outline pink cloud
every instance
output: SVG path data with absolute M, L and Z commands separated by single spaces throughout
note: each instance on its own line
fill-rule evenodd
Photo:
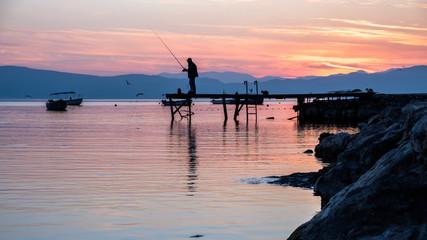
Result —
M 325 75 L 362 69 L 368 71 L 381 71 L 398 64 L 410 65 L 425 64 L 426 59 L 423 53 L 427 51 L 427 40 L 423 29 L 409 32 L 398 31 L 393 27 L 385 27 L 381 30 L 365 29 L 365 24 L 371 27 L 372 23 L 339 21 L 347 24 L 362 25 L 363 29 L 352 26 L 338 26 L 334 27 L 314 26 L 289 27 L 285 26 L 266 27 L 258 26 L 229 26 L 230 30 L 236 31 L 244 35 L 232 34 L 225 28 L 215 34 L 194 34 L 159 31 L 161 37 L 184 65 L 186 57 L 193 57 L 201 71 L 232 71 L 248 73 L 259 77 L 269 75 L 288 77 L 312 75 Z M 156 74 L 162 72 L 179 72 L 180 68 L 168 51 L 149 29 L 114 28 L 107 31 L 95 31 L 76 29 L 55 31 L 17 30 L 6 29 L 0 33 L 0 38 L 9 40 L 0 42 L 0 65 L 19 65 L 90 74 L 107 75 L 134 73 Z

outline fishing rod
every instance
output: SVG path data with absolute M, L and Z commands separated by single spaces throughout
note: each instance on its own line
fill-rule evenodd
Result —
M 151 28 L 151 29 L 153 32 L 163 44 L 168 50 L 175 59 L 183 69 L 185 69 L 184 67 L 177 58 L 166 44 L 155 31 Z

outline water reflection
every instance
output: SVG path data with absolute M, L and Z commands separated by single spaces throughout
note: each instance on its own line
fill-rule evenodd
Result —
M 196 145 L 197 147 L 196 138 L 196 131 L 192 129 L 191 125 L 189 125 L 188 128 L 188 166 L 187 185 L 188 191 L 189 193 L 196 192 L 196 182 L 198 178 L 197 169 L 198 164 L 196 152 L 197 153 Z M 192 194 L 188 194 L 186 195 L 192 196 Z
M 186 124 L 182 124 L 179 122 L 174 122 L 172 121 L 170 125 L 169 138 L 170 136 L 170 142 L 178 145 L 179 146 L 181 145 L 183 149 L 187 149 L 186 155 L 181 155 L 186 158 L 187 163 L 185 165 L 187 166 L 186 183 L 187 192 L 188 192 L 187 196 L 193 196 L 193 193 L 197 191 L 197 187 L 196 185 L 198 178 L 197 168 L 198 168 L 197 146 L 196 133 L 196 128 L 192 127 L 191 123 Z
M 336 123 L 308 123 L 300 122 L 298 121 L 294 127 L 297 131 L 297 137 L 298 143 L 302 143 L 306 141 L 307 138 L 314 139 L 318 139 L 321 133 L 326 132 L 333 133 L 346 132 L 352 134 L 359 132 L 359 128 L 356 126 L 352 124 Z

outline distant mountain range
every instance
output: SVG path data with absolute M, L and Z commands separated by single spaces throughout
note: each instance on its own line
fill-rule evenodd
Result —
M 26 98 L 43 99 L 47 98 L 48 94 L 53 92 L 74 91 L 82 94 L 85 99 L 137 99 L 141 98 L 156 99 L 163 98 L 165 93 L 174 93 L 180 87 L 184 92 L 188 91 L 188 80 L 184 73 L 174 74 L 163 73 L 158 75 L 132 74 L 106 77 L 68 73 L 14 66 L 0 66 L 0 99 L 22 99 Z M 266 89 L 270 94 L 291 93 L 320 93 L 335 91 L 372 88 L 375 92 L 386 93 L 427 93 L 427 66 L 422 65 L 407 68 L 391 69 L 383 72 L 371 73 L 360 71 L 347 74 L 340 74 L 323 77 L 317 77 L 313 76 L 290 79 L 275 77 L 256 78 L 248 74 L 229 72 L 220 73 L 216 72 L 209 72 L 199 73 L 200 77 L 196 79 L 197 93 L 233 93 L 237 92 L 242 93 L 246 92 L 243 81 L 248 81 L 250 89 L 255 92 L 254 80 L 259 82 L 259 92 Z
M 204 72 L 202 74 L 204 78 L 216 79 L 219 80 L 224 83 L 243 83 L 244 81 L 253 82 L 253 81 L 264 82 L 269 80 L 278 79 L 283 79 L 285 78 L 269 76 L 260 78 L 256 78 L 251 75 L 242 73 L 230 72 Z M 170 74 L 172 73 L 162 73 L 157 75 L 160 76 L 167 78 L 180 79 L 187 79 L 187 78 L 186 74 L 178 73 Z

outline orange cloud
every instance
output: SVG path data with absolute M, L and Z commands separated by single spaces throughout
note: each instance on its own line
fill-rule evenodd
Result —
M 185 58 L 192 57 L 202 71 L 235 71 L 248 73 L 256 76 L 275 75 L 285 77 L 312 75 L 325 75 L 362 69 L 368 71 L 380 71 L 397 66 L 426 64 L 427 40 L 426 3 L 418 0 L 391 1 L 381 0 L 346 1 L 342 0 L 312 0 L 290 1 L 248 0 L 206 0 L 200 1 L 182 0 L 128 1 L 124 4 L 113 1 L 94 2 L 78 0 L 72 1 L 58 1 L 48 0 L 36 4 L 31 1 L 10 1 L 0 9 L 0 65 L 19 65 L 65 71 L 104 75 L 135 73 L 155 74 L 162 72 L 179 72 L 181 68 L 148 27 L 152 24 L 177 57 L 185 64 Z
M 320 19 L 321 26 L 310 24 L 298 26 L 279 25 L 275 26 L 244 26 L 232 25 L 228 26 L 191 24 L 187 25 L 197 31 L 204 26 L 205 33 L 192 34 L 176 32 L 158 31 L 161 37 L 184 65 L 187 57 L 194 58 L 201 71 L 232 71 L 249 73 L 259 77 L 269 75 L 292 77 L 311 75 L 325 75 L 352 71 L 361 69 L 367 71 L 380 71 L 398 65 L 410 65 L 425 64 L 425 54 L 427 47 L 426 29 L 421 27 L 404 27 L 376 24 L 371 22 L 340 19 Z M 10 40 L 0 43 L 0 63 L 30 66 L 65 71 L 104 75 L 135 73 L 156 74 L 162 72 L 179 72 L 180 68 L 168 51 L 156 37 L 150 29 L 126 28 L 113 28 L 108 30 L 96 31 L 77 29 L 56 31 L 14 30 L 1 31 L 0 38 Z M 344 24 L 336 26 L 322 26 L 327 21 Z

